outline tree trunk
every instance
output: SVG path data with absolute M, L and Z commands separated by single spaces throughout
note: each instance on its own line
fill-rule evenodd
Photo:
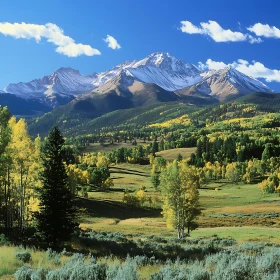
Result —
M 7 235 L 8 231 L 8 197 L 7 192 L 8 194 L 7 187 L 7 182 L 5 179 L 4 186 L 4 192 L 5 208 L 5 232 Z
M 180 238 L 180 228 L 178 226 L 177 231 L 177 236 L 179 240 Z
M 23 222 L 23 191 L 22 176 L 23 176 L 22 173 L 22 166 L 20 169 L 20 209 L 19 226 L 19 230 L 20 236 L 22 236 Z
M 10 171 L 8 167 L 7 169 L 7 178 L 5 180 L 5 185 L 4 183 L 5 188 L 4 192 L 5 200 L 5 231 L 7 235 L 9 234 L 9 230 L 10 226 L 11 223 L 9 222 L 10 218 L 9 211 L 10 203 Z

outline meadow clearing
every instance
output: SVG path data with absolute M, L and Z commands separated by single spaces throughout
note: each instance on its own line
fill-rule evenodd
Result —
M 159 192 L 151 185 L 151 165 L 143 165 L 123 163 L 110 166 L 110 171 L 114 184 L 113 188 L 107 191 L 95 191 L 89 192 L 88 198 L 80 198 L 79 202 L 82 210 L 80 220 L 80 228 L 86 231 L 92 231 L 103 234 L 121 235 L 133 242 L 138 239 L 144 240 L 160 238 L 159 244 L 163 240 L 173 242 L 176 235 L 175 230 L 167 228 L 161 213 L 161 204 Z M 200 190 L 200 204 L 202 212 L 198 220 L 199 227 L 191 233 L 190 239 L 181 245 L 184 246 L 192 242 L 196 244 L 204 244 L 216 238 L 223 240 L 235 240 L 238 246 L 253 242 L 257 244 L 267 242 L 273 244 L 280 244 L 279 236 L 280 232 L 280 197 L 275 194 L 262 194 L 257 184 L 231 183 L 227 179 L 216 181 L 208 181 Z M 111 243 L 94 244 L 82 243 L 78 237 L 72 240 L 72 250 L 86 252 L 90 251 L 93 255 L 97 255 L 97 260 L 110 265 L 117 263 L 125 266 L 125 257 L 103 257 L 114 253 Z M 15 258 L 16 252 L 25 252 L 25 248 L 10 246 L 0 246 L 0 279 L 15 279 L 14 272 L 24 263 Z M 71 257 L 67 255 L 60 255 L 58 262 L 46 252 L 28 249 L 31 255 L 31 260 L 28 265 L 35 269 L 42 267 L 50 270 L 61 268 Z M 131 207 L 123 203 L 124 191 L 132 193 L 141 188 L 145 188 L 146 201 L 142 207 Z M 137 268 L 141 279 L 150 279 L 151 275 L 158 272 L 162 266 L 162 263 L 151 263 Z M 162 156 L 170 160 L 176 158 L 178 154 L 178 149 L 167 151 Z M 184 157 L 191 151 L 179 149 L 179 153 Z M 121 241 L 117 250 L 126 246 Z

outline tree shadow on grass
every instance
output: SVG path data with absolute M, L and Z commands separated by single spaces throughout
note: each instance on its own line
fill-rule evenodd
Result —
M 77 198 L 77 206 L 80 208 L 84 208 L 89 216 L 95 217 L 114 218 L 123 220 L 124 219 L 134 218 L 153 217 L 161 217 L 161 209 L 147 208 L 140 208 L 136 207 L 128 206 L 120 202 L 106 200 L 102 200 L 82 198 Z

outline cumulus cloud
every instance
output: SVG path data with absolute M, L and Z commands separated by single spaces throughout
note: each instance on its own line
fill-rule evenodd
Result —
M 239 59 L 236 61 L 231 62 L 233 63 L 225 64 L 226 63 L 219 61 L 221 62 L 214 61 L 210 59 L 206 59 L 208 60 L 204 63 L 200 62 L 199 63 L 198 65 L 200 69 L 205 70 L 209 69 L 210 70 L 212 69 L 217 70 L 221 69 L 227 66 L 230 66 L 243 73 L 254 78 L 261 78 L 265 79 L 266 82 L 280 82 L 280 70 L 267 68 L 263 63 L 255 61 L 249 62 L 247 60 Z
M 107 43 L 108 43 L 108 47 L 115 50 L 116 49 L 120 49 L 121 47 L 120 45 L 114 37 L 110 35 L 107 35 L 106 39 L 102 39 Z
M 251 32 L 255 33 L 257 36 L 261 36 L 269 38 L 280 38 L 280 29 L 274 26 L 270 26 L 267 24 L 266 24 L 257 23 L 252 26 L 248 28 L 247 29 Z
M 210 37 L 216 42 L 236 42 L 247 41 L 250 43 L 259 43 L 263 41 L 259 38 L 255 38 L 251 35 L 236 31 L 233 31 L 229 29 L 224 29 L 215 21 L 210 20 L 207 22 L 202 22 L 201 21 L 200 26 L 196 26 L 189 21 L 181 21 L 181 28 L 180 28 L 182 32 L 190 34 L 202 34 Z
M 201 62 L 198 63 L 198 67 L 202 70 L 217 70 L 225 68 L 227 65 L 223 62 L 217 62 L 210 59 L 206 59 L 208 60 L 205 63 L 205 64 Z
M 0 33 L 7 36 L 11 36 L 17 39 L 21 38 L 24 39 L 35 39 L 37 43 L 40 42 L 43 37 L 49 42 L 57 46 L 56 51 L 61 54 L 66 55 L 70 57 L 76 57 L 80 55 L 88 55 L 86 56 L 101 55 L 100 51 L 96 49 L 91 47 L 90 45 L 78 44 L 70 37 L 65 35 L 63 29 L 52 23 L 48 23 L 44 25 L 32 24 L 21 22 L 23 23 L 14 23 L 2 22 L 0 25 Z

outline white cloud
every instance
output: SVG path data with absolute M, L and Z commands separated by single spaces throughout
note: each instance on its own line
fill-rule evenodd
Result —
M 229 29 L 226 30 L 221 27 L 217 22 L 213 21 L 209 21 L 208 23 L 201 23 L 202 28 L 206 31 L 206 35 L 207 33 L 214 41 L 219 42 L 227 42 L 232 41 L 230 42 L 244 41 L 247 39 L 245 35 L 243 33 L 239 32 L 234 32 Z
M 56 52 L 66 55 L 70 57 L 76 57 L 80 55 L 88 55 L 86 56 L 100 55 L 101 54 L 99 50 L 93 48 L 89 45 L 80 44 L 76 44 L 74 40 L 70 37 L 65 35 L 63 30 L 55 24 L 51 23 L 48 23 L 44 25 L 31 24 L 27 23 L 11 23 L 5 22 L 0 24 L 0 33 L 7 36 L 11 36 L 17 39 L 21 38 L 24 39 L 35 39 L 37 43 L 41 41 L 42 38 L 45 38 L 48 42 L 52 43 L 57 46 Z
M 264 41 L 262 39 L 258 37 L 259 38 L 256 38 L 250 35 L 247 35 L 247 37 L 248 41 L 252 44 L 257 43 L 261 43 Z
M 235 68 L 239 71 L 247 75 L 251 76 L 255 78 L 262 78 L 266 80 L 266 82 L 271 82 L 275 81 L 276 82 L 280 82 L 280 70 L 266 68 L 264 64 L 260 62 L 252 61 L 252 63 L 247 62 L 249 61 L 239 59 L 237 62 L 233 62 L 232 65 Z
M 72 43 L 64 46 L 59 46 L 56 50 L 57 52 L 65 55 L 69 57 L 76 57 L 82 55 L 91 56 L 95 55 L 99 55 L 100 53 L 97 49 L 93 49 L 90 45 L 87 45 L 79 44 Z
M 207 59 L 206 63 L 204 64 L 201 62 L 198 63 L 198 67 L 202 70 L 208 70 L 206 69 L 213 70 L 217 70 L 225 68 L 227 65 L 223 62 L 217 62 L 210 59 Z
M 211 60 L 212 59 L 206 59 L 208 60 L 204 63 L 200 62 L 198 64 L 200 69 L 204 70 L 209 69 L 219 70 L 227 66 L 231 66 L 241 72 L 245 74 L 254 78 L 261 78 L 265 79 L 266 82 L 280 82 L 280 70 L 266 68 L 264 64 L 260 62 L 252 61 L 251 63 L 246 60 L 240 59 L 231 63 L 227 64 L 223 62 L 219 62 Z
M 255 38 L 249 34 L 245 34 L 241 32 L 233 31 L 229 29 L 224 29 L 215 21 L 210 20 L 207 22 L 202 22 L 200 23 L 200 27 L 194 25 L 189 21 L 181 21 L 181 28 L 180 28 L 182 32 L 190 34 L 202 34 L 206 35 L 210 37 L 216 42 L 236 42 L 247 41 L 253 44 L 254 43 L 259 43 L 263 41 L 259 38 Z
M 189 21 L 181 21 L 182 26 L 180 27 L 182 28 L 180 28 L 182 32 L 190 34 L 205 34 L 205 31 L 202 29 L 194 25 Z
M 274 26 L 270 26 L 267 24 L 266 24 L 257 23 L 252 26 L 248 28 L 247 29 L 252 32 L 256 34 L 257 36 L 261 36 L 269 38 L 280 38 L 280 29 Z
M 121 47 L 119 43 L 117 41 L 113 36 L 107 35 L 106 39 L 102 39 L 107 43 L 108 43 L 108 47 L 114 49 L 114 50 L 116 49 L 120 49 Z

